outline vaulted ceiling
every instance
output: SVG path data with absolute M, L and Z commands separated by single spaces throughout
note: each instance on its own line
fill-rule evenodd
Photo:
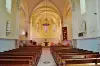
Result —
M 70 0 L 19 0 L 21 1 L 20 5 L 21 3 L 21 7 L 23 11 L 25 14 L 26 22 L 28 17 L 29 21 L 28 21 L 30 24 L 30 35 L 35 37 L 36 38 L 60 38 L 61 30 L 61 26 L 63 22 L 64 24 L 64 20 L 67 18 L 68 21 L 66 21 L 67 25 L 72 26 L 67 23 L 72 23 L 71 20 L 71 12 L 72 14 L 71 9 L 71 7 Z M 46 23 L 50 25 L 48 28 L 49 31 L 47 32 L 45 32 L 43 25 L 43 24 L 47 24 Z M 70 31 L 69 30 L 70 34 L 72 30 L 70 29 L 69 29 Z M 56 29 L 56 31 L 52 31 L 54 30 L 55 27 Z M 39 29 L 36 27 L 39 26 Z
M 70 2 L 69 1 L 71 0 L 48 0 L 53 4 L 54 4 L 62 15 L 63 16 L 65 10 L 68 10 L 67 8 L 71 7 L 70 6 Z M 27 2 L 28 10 L 29 15 L 31 15 L 32 12 L 37 5 L 43 1 L 43 0 L 21 0 L 24 1 L 25 6 L 26 5 L 25 1 Z M 44 1 L 46 2 L 47 0 Z M 25 7 L 25 9 L 26 9 L 26 8 Z M 66 12 L 67 12 L 68 11 L 66 11 Z

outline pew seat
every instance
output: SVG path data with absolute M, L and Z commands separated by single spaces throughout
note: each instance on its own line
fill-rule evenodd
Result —
M 32 66 L 32 63 L 30 59 L 0 59 L 0 66 Z
M 63 46 L 65 47 L 50 47 L 51 54 L 52 54 L 57 65 L 58 66 L 99 66 L 100 60 L 100 58 L 99 60 L 100 56 L 99 52 L 95 52 L 81 49 L 77 48 L 70 48 Z
M 22 47 L 24 48 L 19 48 L 7 51 L 3 52 L 0 52 L 0 66 L 37 66 L 38 62 L 42 52 L 42 47 Z

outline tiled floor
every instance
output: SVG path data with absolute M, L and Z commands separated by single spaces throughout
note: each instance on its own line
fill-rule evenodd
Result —
M 50 54 L 50 49 L 48 48 L 43 48 L 43 51 L 41 57 L 37 66 L 56 66 L 56 64 L 53 58 L 51 52 Z

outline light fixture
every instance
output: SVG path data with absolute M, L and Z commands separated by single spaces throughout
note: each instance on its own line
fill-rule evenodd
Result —
M 22 31 L 22 35 L 25 35 L 25 31 Z

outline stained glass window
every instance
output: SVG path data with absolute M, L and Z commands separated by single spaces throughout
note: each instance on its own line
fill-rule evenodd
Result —
M 57 31 L 56 30 L 56 25 L 54 23 L 53 28 L 53 32 Z
M 39 32 L 39 22 L 38 24 L 37 22 L 36 27 L 37 32 Z

